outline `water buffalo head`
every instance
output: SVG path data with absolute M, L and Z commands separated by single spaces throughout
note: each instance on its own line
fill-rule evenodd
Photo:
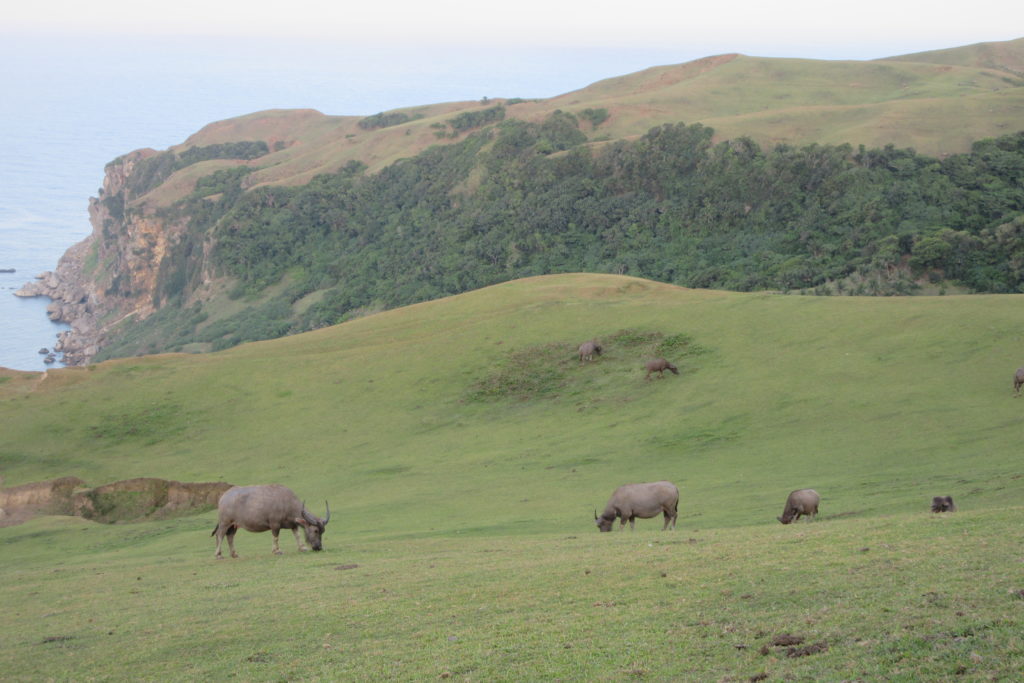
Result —
M 322 551 L 322 536 L 330 517 L 329 506 L 325 500 L 326 513 L 326 517 L 322 519 L 314 515 L 307 510 L 303 503 L 302 518 L 295 520 L 303 528 L 308 545 L 314 551 Z
M 612 531 L 615 519 L 615 515 L 609 518 L 607 516 L 603 515 L 599 517 L 595 509 L 594 513 L 594 517 L 596 525 L 601 532 L 608 532 Z

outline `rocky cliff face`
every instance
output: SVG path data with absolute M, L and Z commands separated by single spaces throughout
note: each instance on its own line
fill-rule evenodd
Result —
M 112 329 L 128 317 L 144 319 L 157 309 L 157 283 L 161 262 L 181 231 L 179 227 L 148 213 L 144 203 L 134 201 L 129 190 L 129 178 L 139 162 L 158 153 L 154 150 L 146 149 L 130 153 L 107 165 L 100 197 L 90 198 L 89 212 L 92 234 L 67 250 L 60 260 L 55 271 L 47 271 L 20 289 L 15 295 L 24 297 L 45 296 L 53 300 L 47 309 L 50 320 L 68 323 L 72 329 L 59 334 L 54 350 L 63 354 L 63 362 L 68 365 L 85 365 L 97 354 Z

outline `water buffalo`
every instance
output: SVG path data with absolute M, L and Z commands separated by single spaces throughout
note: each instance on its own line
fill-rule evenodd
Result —
M 1024 386 L 1024 367 L 1020 367 L 1015 371 L 1014 380 L 1014 395 L 1019 396 L 1021 392 L 1021 387 Z
M 279 531 L 283 528 L 292 530 L 300 551 L 307 550 L 299 536 L 298 528 L 302 527 L 308 544 L 315 552 L 322 549 L 321 538 L 330 517 L 329 506 L 325 503 L 327 516 L 322 519 L 310 513 L 300 499 L 287 487 L 277 484 L 250 486 L 236 486 L 229 489 L 220 497 L 218 505 L 219 519 L 212 535 L 216 536 L 216 559 L 222 559 L 221 544 L 226 535 L 232 557 L 237 558 L 233 543 L 235 533 L 240 528 L 253 532 L 271 531 L 273 538 L 272 553 L 282 555 L 279 545 Z
M 675 527 L 679 494 L 678 488 L 668 480 L 658 482 L 629 484 L 618 487 L 613 493 L 600 517 L 595 513 L 596 524 L 601 532 L 611 532 L 616 516 L 621 519 L 620 531 L 629 522 L 632 531 L 635 527 L 635 519 L 638 517 L 643 519 L 656 517 L 660 513 L 664 514 L 663 530 Z
M 585 361 L 593 361 L 595 355 L 599 356 L 603 352 L 603 347 L 595 340 L 590 340 L 580 345 L 578 349 L 579 358 L 581 363 Z
M 819 494 L 812 489 L 799 489 L 791 492 L 788 497 L 786 502 L 784 511 L 782 516 L 777 518 L 782 524 L 788 524 L 799 519 L 802 515 L 807 516 L 808 520 L 812 520 L 817 513 L 820 500 Z
M 662 358 L 647 361 L 646 366 L 647 373 L 644 378 L 649 380 L 652 373 L 657 372 L 659 373 L 659 378 L 663 378 L 663 372 L 667 369 L 677 376 L 679 373 L 677 366 Z
M 951 496 L 935 496 L 932 501 L 931 510 L 933 513 L 946 512 L 952 512 L 956 511 L 956 507 Z

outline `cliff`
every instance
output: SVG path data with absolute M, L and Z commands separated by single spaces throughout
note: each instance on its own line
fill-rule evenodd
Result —
M 63 354 L 63 362 L 68 365 L 86 364 L 102 347 L 112 329 L 130 317 L 143 321 L 156 310 L 155 293 L 160 264 L 180 234 L 180 224 L 153 216 L 143 204 L 133 208 L 127 182 L 139 163 L 160 153 L 147 148 L 128 154 L 107 165 L 100 196 L 90 198 L 89 211 L 92 233 L 82 241 L 68 249 L 54 270 L 43 273 L 15 293 L 22 297 L 45 296 L 52 300 L 47 309 L 51 321 L 68 323 L 72 329 L 60 333 L 53 350 Z

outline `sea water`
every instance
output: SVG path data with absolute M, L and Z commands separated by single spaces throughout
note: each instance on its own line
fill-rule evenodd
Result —
M 364 116 L 400 107 L 497 97 L 543 98 L 563 94 L 600 80 L 661 64 L 679 63 L 703 56 L 681 49 L 444 48 L 395 45 L 370 46 L 334 43 L 275 44 L 271 52 L 262 41 L 162 38 L 145 40 L 111 36 L 75 39 L 0 35 L 0 272 L 0 289 L 0 366 L 22 370 L 47 369 L 41 349 L 50 349 L 64 326 L 50 322 L 46 315 L 47 298 L 18 299 L 12 293 L 43 271 L 54 270 L 64 250 L 89 235 L 88 200 L 102 184 L 105 163 L 143 146 L 161 150 L 180 143 L 207 123 L 272 108 L 314 108 L 326 114 Z

